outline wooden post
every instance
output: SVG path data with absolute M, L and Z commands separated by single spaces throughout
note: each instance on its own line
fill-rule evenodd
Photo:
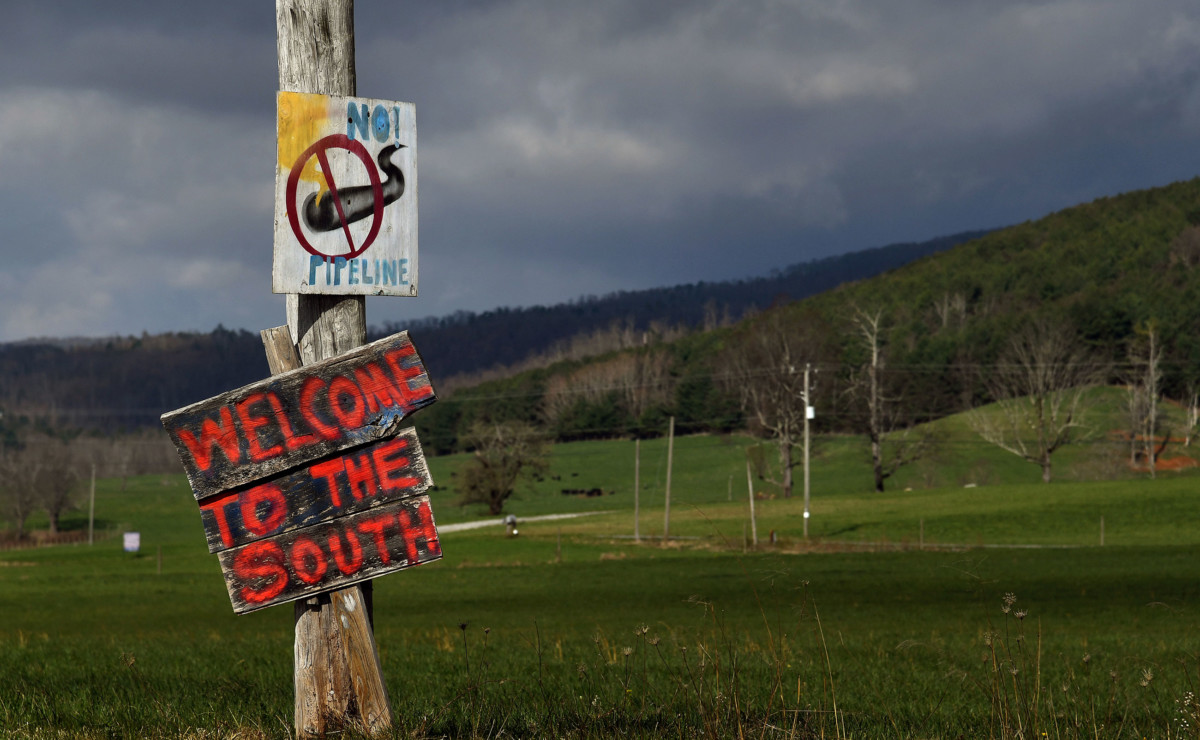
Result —
M 673 455 L 673 444 L 675 421 L 674 416 L 671 416 L 669 422 L 668 453 L 665 494 L 664 526 L 663 541 L 666 542 L 669 538 L 670 503 Z
M 1104 517 L 1105 516 L 1101 515 L 1100 520 L 1100 545 L 1103 546 L 1105 545 L 1105 524 Z
M 373 634 L 372 590 L 369 582 L 360 588 L 356 586 L 295 603 L 295 728 L 298 736 L 322 735 L 347 723 L 362 724 L 373 733 L 390 727 L 392 718 Z M 279 90 L 345 96 L 356 96 L 353 0 L 276 0 Z M 366 343 L 365 296 L 286 295 L 287 328 L 290 336 L 286 343 L 299 350 L 286 363 L 307 364 L 334 356 Z
M 89 504 L 88 545 L 94 545 L 94 521 L 95 499 L 95 464 L 93 463 L 91 469 L 91 478 Z
M 803 471 L 804 481 L 803 536 L 807 539 L 809 534 L 808 529 L 810 514 L 810 435 L 809 412 L 812 407 L 810 401 L 810 373 L 811 365 L 806 363 L 804 373 L 804 384 L 803 401 L 805 405 L 803 432 Z
M 634 482 L 634 536 L 635 542 L 640 542 L 640 527 L 639 523 L 640 509 L 639 503 L 640 491 L 640 439 L 635 439 L 635 459 Z
M 392 717 L 373 633 L 372 593 L 368 581 L 365 588 L 358 585 L 295 602 L 294 610 L 295 632 L 295 726 L 298 737 L 319 736 L 348 724 L 357 724 L 375 732 L 391 726 Z M 302 366 L 286 325 L 262 331 L 262 336 L 271 372 L 277 374 Z
M 752 545 L 757 548 L 756 518 L 755 520 L 755 499 L 752 480 L 751 466 L 748 459 L 746 465 L 749 496 L 750 518 Z

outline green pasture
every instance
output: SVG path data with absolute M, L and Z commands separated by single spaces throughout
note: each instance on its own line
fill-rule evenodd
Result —
M 500 526 L 443 534 L 443 560 L 376 581 L 376 633 L 400 737 L 1042 737 L 1195 737 L 1200 656 L 1200 536 L 1196 532 L 1196 474 L 1186 472 L 1095 481 L 1064 463 L 1063 479 L 1043 486 L 1035 467 L 981 446 L 960 449 L 938 474 L 907 470 L 885 494 L 873 494 L 860 440 L 823 437 L 814 456 L 810 539 L 802 538 L 802 503 L 756 480 L 758 548 L 750 547 L 744 436 L 675 439 L 670 542 L 662 542 L 667 440 L 642 442 L 640 543 L 633 541 L 633 442 L 607 441 L 556 445 L 549 474 L 508 503 L 517 517 L 600 511 L 578 519 L 522 522 L 520 537 L 507 538 Z M 286 605 L 239 617 L 232 613 L 216 559 L 206 549 L 195 503 L 181 475 L 99 481 L 95 508 L 102 537 L 95 544 L 0 552 L 0 737 L 286 737 L 291 725 L 291 609 Z M 434 512 L 441 526 L 478 518 L 480 512 L 455 506 L 454 474 L 463 456 L 432 459 Z M 141 553 L 123 553 L 119 532 L 141 531 Z M 602 489 L 601 496 L 562 494 L 563 489 Z M 67 526 L 86 527 L 86 511 L 73 513 Z M 1074 451 L 1080 461 L 1099 455 L 1095 446 Z M 974 469 L 990 477 L 962 481 Z

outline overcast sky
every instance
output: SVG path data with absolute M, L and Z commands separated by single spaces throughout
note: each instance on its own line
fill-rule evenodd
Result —
M 1200 175 L 1200 7 L 1192 0 L 1039 2 L 892 0 L 525 0 L 409 2 L 357 1 L 358 95 L 416 103 L 420 156 L 420 297 L 368 299 L 368 322 L 565 301 L 585 294 L 750 276 L 831 254 L 1023 221 L 1103 196 Z M 0 56 L 0 342 L 35 336 L 95 336 L 225 327 L 255 330 L 284 323 L 283 299 L 270 293 L 277 80 L 274 4 L 266 0 L 214 0 L 204 3 L 2 1 Z

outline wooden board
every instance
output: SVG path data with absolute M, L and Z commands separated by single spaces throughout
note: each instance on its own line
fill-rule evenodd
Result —
M 437 399 L 417 350 L 404 331 L 330 359 L 290 371 L 163 415 L 162 424 L 177 448 L 196 498 L 203 499 L 344 450 L 395 435 L 402 419 Z
M 415 106 L 404 102 L 292 92 L 277 93 L 278 127 L 272 289 L 274 293 L 417 296 L 417 152 Z
M 356 583 L 391 572 L 439 559 L 441 550 L 428 496 L 424 495 L 402 500 L 303 529 L 285 533 L 218 553 L 234 611 L 244 613 Z
M 395 500 L 420 495 L 431 487 L 432 481 L 415 430 L 409 427 L 395 437 L 375 442 L 200 501 L 201 516 L 210 552 L 217 552 L 354 513 L 378 507 Z

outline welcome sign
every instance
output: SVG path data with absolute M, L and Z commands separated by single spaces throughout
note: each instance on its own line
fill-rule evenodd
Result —
M 422 362 L 405 331 L 322 362 L 293 370 L 163 415 L 162 423 L 177 449 L 196 498 L 210 551 L 218 555 L 234 610 L 241 613 L 331 590 L 442 557 L 427 490 L 433 485 L 416 433 L 398 422 L 437 399 Z

